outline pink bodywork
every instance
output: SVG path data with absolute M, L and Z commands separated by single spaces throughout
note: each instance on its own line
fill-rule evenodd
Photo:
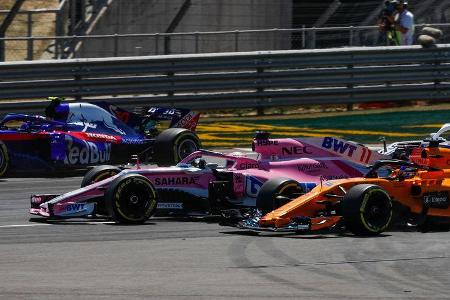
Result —
M 386 156 L 368 148 L 367 146 L 333 137 L 325 137 L 321 138 L 289 138 L 277 139 L 253 140 L 253 150 L 261 155 L 261 160 L 284 160 L 296 158 L 301 158 L 324 159 L 328 157 L 337 157 L 361 165 L 368 165 L 382 158 L 387 158 Z
M 268 178 L 283 177 L 297 180 L 307 190 L 322 181 L 362 176 L 366 170 L 368 164 L 373 164 L 376 160 L 388 157 L 359 144 L 326 136 L 325 138 L 273 139 L 255 139 L 252 145 L 254 152 L 250 154 L 240 153 L 226 154 L 203 150 L 194 152 L 181 161 L 178 165 L 173 167 L 140 169 L 139 167 L 132 169 L 128 169 L 115 176 L 96 183 L 56 197 L 47 201 L 44 195 L 35 195 L 35 206 L 30 209 L 30 213 L 46 217 L 52 216 L 73 217 L 89 213 L 89 206 L 83 207 L 76 205 L 97 197 L 102 197 L 105 191 L 113 180 L 126 173 L 134 173 L 143 175 L 151 181 L 157 190 L 166 188 L 179 189 L 204 198 L 208 198 L 208 184 L 216 179 L 214 172 L 233 172 L 233 191 L 237 198 L 243 198 L 242 205 L 253 205 L 260 187 Z M 192 163 L 196 159 L 204 157 L 216 158 L 226 162 L 224 166 L 218 167 L 207 164 L 204 168 L 195 167 Z M 52 207 L 51 212 L 48 205 Z

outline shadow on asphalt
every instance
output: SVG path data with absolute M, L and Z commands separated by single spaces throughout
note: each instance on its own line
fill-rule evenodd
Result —
M 88 170 L 89 169 L 74 169 L 76 170 L 71 170 L 42 172 L 32 171 L 34 172 L 20 172 L 8 173 L 6 177 L 0 180 L 0 182 L 2 181 L 6 181 L 8 177 L 9 178 L 47 178 L 51 179 L 52 178 L 71 177 L 75 177 L 84 176 Z
M 146 222 L 142 224 L 129 224 L 117 223 L 113 222 L 115 223 L 105 223 L 105 225 L 113 226 L 118 227 L 135 227 L 150 226 L 157 225 L 156 223 L 152 222 Z
M 154 219 L 153 220 L 169 222 L 187 222 L 204 223 L 211 224 L 209 223 L 214 223 L 219 224 L 221 220 L 221 216 L 201 216 L 197 217 L 187 216 L 159 216 Z
M 349 237 L 354 238 L 359 238 L 363 239 L 368 238 L 380 238 L 392 236 L 390 234 L 386 233 L 381 234 L 376 236 L 358 236 L 348 233 L 335 233 L 329 232 L 317 233 L 311 234 L 313 233 L 289 233 L 259 232 L 247 230 L 237 230 L 235 231 L 226 231 L 220 232 L 224 234 L 237 235 L 248 236 L 271 237 L 297 239 L 324 239 L 347 238 Z

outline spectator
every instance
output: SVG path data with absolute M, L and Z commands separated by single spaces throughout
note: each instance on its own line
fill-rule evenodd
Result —
M 396 6 L 391 0 L 386 0 L 384 3 L 384 7 L 379 16 L 378 21 L 378 28 L 380 32 L 378 39 L 378 44 L 386 45 L 387 46 L 398 45 L 399 41 L 397 37 L 397 33 L 395 29 L 394 22 L 394 17 L 397 13 Z
M 398 42 L 396 38 L 396 33 L 395 28 L 393 23 L 394 18 L 390 18 L 389 16 L 394 16 L 397 12 L 394 4 L 391 3 L 391 0 L 385 0 L 384 7 L 381 12 L 378 19 L 379 33 L 378 40 L 377 44 L 388 45 L 386 46 L 393 45 L 398 45 Z
M 414 27 L 414 16 L 407 8 L 408 2 L 404 0 L 392 0 L 391 3 L 395 6 L 397 13 L 393 16 L 389 16 L 391 22 L 393 22 L 397 34 L 398 40 L 398 45 L 413 45 Z

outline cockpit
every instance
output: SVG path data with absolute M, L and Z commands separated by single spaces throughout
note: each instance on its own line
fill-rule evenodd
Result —
M 135 131 L 122 122 L 118 118 L 101 107 L 88 103 L 72 103 L 68 104 L 61 104 L 61 106 L 67 106 L 67 115 L 65 120 L 69 125 L 82 126 L 82 131 L 90 132 L 88 131 L 102 132 L 117 135 L 134 135 Z
M 228 158 L 222 154 L 210 151 L 202 150 L 193 153 L 188 156 L 180 162 L 177 166 L 180 167 L 194 167 L 202 169 L 206 169 L 207 168 L 211 169 L 230 168 L 235 164 L 235 160 Z

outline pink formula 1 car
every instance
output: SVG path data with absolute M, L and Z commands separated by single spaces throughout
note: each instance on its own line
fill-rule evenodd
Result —
M 122 170 L 112 166 L 101 166 L 91 169 L 84 178 L 80 189 L 60 195 L 32 195 L 30 213 L 50 219 L 97 216 L 101 215 L 123 223 L 142 223 L 155 213 L 160 214 L 193 215 L 217 213 L 225 210 L 229 211 L 255 207 L 261 189 L 264 193 L 287 194 L 293 197 L 308 191 L 321 181 L 362 176 L 367 166 L 382 158 L 391 158 L 392 155 L 381 154 L 357 143 L 329 137 L 322 138 L 284 139 L 269 139 L 267 133 L 258 133 L 252 144 L 253 152 L 245 154 L 241 153 L 226 154 L 203 150 L 193 152 L 174 167 L 140 168 L 138 164 L 135 168 Z M 278 197 L 278 201 L 290 201 L 286 199 Z

